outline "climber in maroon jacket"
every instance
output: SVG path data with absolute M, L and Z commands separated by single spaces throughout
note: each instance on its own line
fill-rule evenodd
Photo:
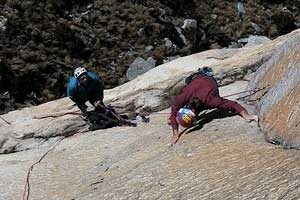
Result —
M 252 121 L 258 121 L 258 117 L 255 115 L 249 115 L 246 109 L 239 104 L 237 102 L 225 99 L 220 97 L 217 83 L 213 77 L 204 75 L 199 75 L 193 79 L 189 84 L 184 87 L 180 94 L 177 95 L 171 107 L 171 112 L 170 116 L 168 120 L 168 124 L 172 126 L 173 131 L 173 135 L 170 144 L 173 145 L 176 143 L 179 138 L 178 131 L 178 122 L 176 118 L 178 113 L 179 109 L 185 106 L 189 107 L 195 114 L 196 117 L 202 110 L 209 109 L 217 108 L 225 111 L 229 111 L 234 112 L 238 114 L 246 120 L 251 122 Z

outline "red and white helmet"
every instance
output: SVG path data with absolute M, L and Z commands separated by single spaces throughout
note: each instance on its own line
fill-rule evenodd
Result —
M 77 78 L 81 76 L 82 74 L 87 73 L 86 69 L 82 67 L 77 67 L 74 71 L 74 77 Z
M 192 123 L 196 121 L 196 116 L 195 114 L 191 109 L 187 108 L 181 108 L 177 113 L 176 119 L 177 123 L 184 127 L 189 127 Z

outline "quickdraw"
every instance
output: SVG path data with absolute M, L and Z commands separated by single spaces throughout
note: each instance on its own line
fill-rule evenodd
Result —
M 270 87 L 270 85 L 266 85 L 266 86 L 260 88 L 256 88 L 249 90 L 247 90 L 231 94 L 223 96 L 221 97 L 224 98 L 229 97 L 237 95 L 242 94 L 249 92 L 250 94 L 245 95 L 238 98 L 236 99 L 239 100 L 240 100 L 247 97 L 251 96 L 256 93 L 263 90 L 271 88 Z
M 249 97 L 255 94 L 260 91 L 264 91 L 260 98 L 258 99 L 254 100 L 250 100 L 253 101 L 260 100 L 261 97 L 265 95 L 267 93 L 271 86 L 270 85 L 266 85 L 266 86 L 260 88 L 256 88 L 250 92 L 250 94 L 245 95 L 238 98 L 236 99 L 239 100 L 243 100 L 247 97 Z

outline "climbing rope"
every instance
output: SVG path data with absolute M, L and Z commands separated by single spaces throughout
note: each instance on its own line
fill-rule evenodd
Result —
M 2 117 L 0 116 L 1 119 L 5 122 L 10 125 L 11 123 L 6 120 Z
M 270 87 L 270 85 L 266 85 L 266 86 L 260 88 L 256 88 L 252 89 L 239 92 L 223 96 L 221 97 L 224 98 L 237 95 L 242 94 L 249 92 L 250 93 L 246 95 L 241 97 L 237 98 L 237 100 L 243 99 L 243 98 L 251 96 L 255 94 L 260 91 L 267 89 L 271 88 Z
M 266 85 L 266 86 L 258 88 L 251 89 L 249 90 L 245 90 L 240 92 L 234 93 L 227 95 L 221 97 L 224 98 L 238 95 L 246 93 L 250 92 L 249 93 L 249 94 L 242 96 L 237 98 L 236 100 L 240 100 L 253 95 L 260 91 L 266 90 L 265 91 L 264 93 L 266 93 L 270 87 L 270 85 Z M 156 112 L 158 113 L 150 113 L 156 115 L 170 114 L 171 113 L 160 112 Z
M 30 174 L 36 164 L 40 163 L 50 151 L 52 151 L 64 138 L 60 140 L 55 143 L 56 144 L 52 146 L 47 152 L 42 155 L 42 156 L 38 161 L 31 165 L 29 169 L 28 170 L 26 178 L 26 183 L 24 189 L 23 196 L 23 200 L 29 200 L 30 192 Z
M 70 111 L 62 112 L 54 113 L 50 113 L 39 115 L 33 116 L 33 119 L 41 119 L 51 117 L 58 117 L 63 116 L 68 114 L 73 115 L 81 115 L 81 114 L 79 110 L 77 111 Z

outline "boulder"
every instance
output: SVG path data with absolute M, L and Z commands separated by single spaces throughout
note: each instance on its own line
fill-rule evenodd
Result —
M 270 39 L 264 36 L 255 35 L 251 35 L 247 38 L 242 38 L 238 40 L 238 44 L 239 43 L 246 47 L 253 46 L 259 44 L 261 44 L 266 43 L 271 41 Z
M 156 61 L 151 57 L 150 57 L 146 60 L 140 57 L 137 57 L 132 64 L 131 63 L 126 73 L 126 78 L 127 76 L 128 80 L 132 80 L 141 74 L 145 73 L 146 72 L 155 67 L 155 65 Z
M 185 29 L 196 29 L 197 27 L 197 20 L 193 19 L 185 19 L 183 22 L 183 26 L 180 28 Z

